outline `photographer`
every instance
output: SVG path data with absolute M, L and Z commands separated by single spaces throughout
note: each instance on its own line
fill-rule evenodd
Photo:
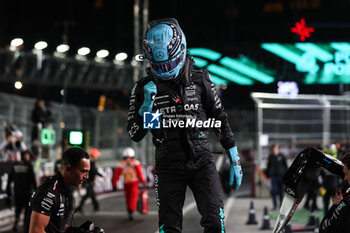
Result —
M 63 154 L 61 170 L 54 176 L 49 178 L 41 185 L 40 185 L 32 196 L 32 199 L 30 204 L 32 208 L 29 231 L 31 233 L 64 233 L 68 227 L 67 223 L 71 217 L 73 206 L 73 187 L 77 186 L 87 179 L 90 168 L 90 164 L 89 155 L 83 149 L 76 147 L 67 149 Z
M 319 232 L 322 233 L 339 233 L 337 232 L 350 233 L 350 193 L 349 189 L 343 193 L 343 192 L 338 191 L 335 195 L 333 199 L 333 205 L 328 211 L 322 221 L 320 227 Z M 350 153 L 348 153 L 343 156 L 342 161 L 344 165 L 343 171 L 345 175 L 344 180 L 350 185 Z

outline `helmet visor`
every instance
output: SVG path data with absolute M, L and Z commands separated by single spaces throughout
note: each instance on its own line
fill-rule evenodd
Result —
M 162 73 L 168 72 L 172 70 L 177 67 L 178 64 L 183 61 L 184 57 L 184 51 L 183 51 L 181 52 L 180 52 L 178 56 L 177 56 L 172 59 L 166 60 L 168 61 L 159 62 L 155 62 L 151 61 L 150 64 L 151 67 L 155 72 Z

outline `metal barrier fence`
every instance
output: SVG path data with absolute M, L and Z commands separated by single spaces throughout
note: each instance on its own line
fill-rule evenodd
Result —
M 50 109 L 52 113 L 53 119 L 51 126 L 56 132 L 56 143 L 52 147 L 51 153 L 48 159 L 50 161 L 55 161 L 57 153 L 60 153 L 60 147 L 64 129 L 82 130 L 86 130 L 90 131 L 90 147 L 96 147 L 103 151 L 104 160 L 115 160 L 120 159 L 122 149 L 129 146 L 133 146 L 138 154 L 138 158 L 145 164 L 152 164 L 152 156 L 146 156 L 153 151 L 150 135 L 140 143 L 134 144 L 130 139 L 126 130 L 126 120 L 127 112 L 122 110 L 114 111 L 100 111 L 90 108 L 84 108 L 71 105 L 64 105 L 53 102 Z M 14 125 L 23 132 L 23 140 L 30 148 L 31 144 L 31 133 L 33 125 L 31 121 L 31 114 L 36 100 L 32 98 L 23 97 L 15 95 L 0 93 L 0 143 L 5 139 L 5 129 L 6 125 Z M 61 126 L 64 121 L 64 128 Z
M 344 144 L 350 142 L 350 96 L 346 95 L 342 96 L 320 95 L 299 95 L 293 98 L 281 95 L 268 93 L 252 93 L 251 96 L 256 104 L 256 122 L 257 126 L 256 139 L 257 164 L 260 168 L 264 166 L 263 161 L 268 157 L 268 145 L 275 143 L 281 144 L 282 152 L 288 156 L 296 154 L 306 147 L 325 147 L 335 141 L 339 141 Z
M 97 109 L 80 107 L 71 105 L 64 105 L 53 101 L 50 110 L 51 110 L 54 121 L 50 124 L 56 133 L 56 143 L 52 148 L 51 160 L 56 160 L 56 154 L 60 153 L 60 147 L 64 129 L 86 130 L 90 130 L 90 147 L 96 147 L 103 150 L 103 160 L 115 160 L 121 158 L 121 152 L 125 147 L 132 146 L 136 151 L 138 158 L 145 164 L 154 164 L 154 147 L 152 141 L 152 136 L 150 133 L 140 142 L 136 143 L 131 141 L 126 130 L 127 110 L 99 111 Z M 33 125 L 31 121 L 31 115 L 36 99 L 4 93 L 0 93 L 0 142 L 5 139 L 4 127 L 8 124 L 15 124 L 23 133 L 24 142 L 31 147 L 31 133 Z M 248 148 L 252 149 L 254 144 L 254 116 L 253 111 L 238 109 L 240 110 L 226 110 L 229 116 L 229 120 L 238 142 L 240 149 Z M 213 151 L 224 151 L 213 133 L 211 133 L 210 138 Z M 65 127 L 61 128 L 61 122 L 64 122 Z

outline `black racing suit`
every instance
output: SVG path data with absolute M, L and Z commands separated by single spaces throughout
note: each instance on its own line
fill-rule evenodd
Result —
M 350 233 L 350 194 L 348 191 L 343 197 L 342 201 L 337 205 L 333 205 L 328 211 L 324 217 L 320 225 L 319 232 L 322 233 Z
M 62 176 L 58 171 L 58 174 L 47 179 L 44 183 L 40 185 L 32 196 L 31 203 L 32 211 L 34 211 L 50 217 L 49 222 L 45 229 L 45 232 L 50 233 L 61 233 L 65 232 L 65 226 L 69 221 L 71 219 L 73 207 L 73 203 L 74 199 L 72 193 L 72 189 L 66 187 Z
M 29 217 L 29 210 L 28 206 L 31 194 L 35 190 L 36 186 L 36 182 L 35 175 L 32 164 L 27 161 L 22 161 L 18 162 L 15 162 L 12 166 L 8 181 L 7 189 L 7 193 L 10 198 L 12 193 L 11 186 L 11 182 L 15 183 L 13 189 L 14 189 L 15 205 L 15 217 L 14 228 L 16 228 L 19 221 L 20 215 L 23 208 L 25 209 L 25 216 L 24 223 L 28 220 L 25 218 Z
M 205 228 L 205 232 L 223 232 L 223 194 L 218 174 L 216 170 L 208 139 L 208 128 L 213 128 L 224 149 L 229 149 L 236 145 L 227 119 L 227 115 L 224 111 L 214 85 L 211 81 L 209 74 L 206 70 L 193 68 L 193 60 L 188 57 L 179 75 L 175 80 L 161 81 L 148 72 L 149 76 L 138 81 L 133 89 L 130 101 L 127 129 L 132 140 L 139 141 L 146 135 L 147 129 L 143 129 L 143 118 L 137 113 L 144 100 L 144 85 L 151 81 L 156 84 L 157 92 L 152 111 L 158 111 L 162 113 L 161 118 L 163 122 L 161 129 L 155 129 L 151 130 L 156 148 L 156 174 L 155 178 L 158 204 L 160 232 L 182 232 L 182 212 L 187 184 L 192 189 L 199 211 L 202 216 L 201 225 Z M 182 120 L 186 121 L 186 117 L 207 123 L 210 127 L 204 128 L 197 124 L 191 124 L 186 127 L 175 126 L 169 127 L 173 122 Z M 218 120 L 221 124 L 215 125 Z

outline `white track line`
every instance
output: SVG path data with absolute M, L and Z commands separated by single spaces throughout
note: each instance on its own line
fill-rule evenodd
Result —
M 227 220 L 229 218 L 231 211 L 233 205 L 235 201 L 235 197 L 233 196 L 231 196 L 226 202 L 224 206 L 225 219 Z
M 103 194 L 97 195 L 96 198 L 98 200 L 102 200 L 108 198 L 115 197 L 119 197 L 124 195 L 124 192 L 122 191 L 117 191 L 119 192 L 114 192 Z M 90 198 L 86 200 L 85 204 L 91 204 L 92 202 Z M 76 198 L 76 202 L 80 202 L 81 198 L 85 195 L 80 196 L 82 197 Z
M 122 191 L 118 191 L 120 192 L 115 192 L 103 194 L 101 194 L 97 196 L 97 200 L 101 200 L 112 197 L 118 197 L 124 195 L 124 192 Z

